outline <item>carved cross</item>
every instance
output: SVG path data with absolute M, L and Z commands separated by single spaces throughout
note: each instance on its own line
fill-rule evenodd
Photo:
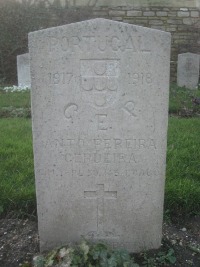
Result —
M 84 198 L 89 199 L 96 199 L 97 201 L 97 234 L 102 236 L 104 233 L 104 203 L 105 199 L 117 199 L 117 191 L 104 191 L 104 184 L 98 184 L 97 186 L 97 190 L 95 191 L 84 191 Z

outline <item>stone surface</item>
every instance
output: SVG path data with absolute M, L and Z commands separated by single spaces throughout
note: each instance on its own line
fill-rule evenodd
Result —
M 153 11 L 145 11 L 147 12 L 143 12 L 143 16 L 155 16 L 155 12 Z
M 97 7 L 106 6 L 142 6 L 140 7 L 147 6 L 155 6 L 162 7 L 166 6 L 171 7 L 200 7 L 200 5 L 199 0 L 182 0 L 174 1 L 176 0 L 171 0 L 165 1 L 167 0 L 108 0 L 63 0 L 58 1 L 64 6 L 66 5 L 70 7 L 79 6 L 99 6 Z M 49 3 L 52 3 L 56 0 L 48 0 Z M 22 0 L 17 0 L 20 1 L 24 1 Z
M 191 17 L 197 17 L 198 19 L 199 15 L 199 11 L 191 11 Z
M 156 14 L 157 16 L 164 17 L 168 15 L 168 12 L 164 11 L 157 11 Z
M 184 11 L 184 12 L 189 10 L 187 9 L 189 8 L 180 8 L 180 11 Z
M 27 87 L 29 87 L 30 89 L 31 85 L 30 70 L 29 55 L 27 52 L 26 54 L 18 55 L 17 58 L 17 68 L 18 82 L 18 86 Z
M 178 12 L 178 17 L 189 17 L 189 12 L 187 11 L 188 12 L 184 11 L 178 11 L 177 14 Z
M 110 16 L 124 16 L 126 12 L 125 11 L 117 10 L 110 10 L 109 13 Z
M 153 25 L 163 25 L 163 21 L 159 20 L 152 20 L 148 22 L 150 23 L 148 24 Z
M 178 86 L 185 86 L 186 88 L 193 89 L 197 89 L 198 85 L 199 77 L 199 73 L 200 57 L 199 55 L 191 53 L 184 53 L 178 55 L 178 59 L 177 76 L 177 82 Z
M 114 247 L 122 247 L 135 252 L 160 246 L 161 242 L 165 172 L 167 134 L 170 44 L 171 34 L 138 26 L 102 19 L 96 19 L 29 33 L 29 44 L 31 63 L 33 135 L 38 217 L 41 250 L 68 243 L 74 243 L 80 240 L 82 236 L 95 242 L 103 241 Z
M 127 16 L 141 16 L 142 15 L 142 11 L 138 10 L 129 10 L 131 11 L 127 11 Z
M 183 24 L 187 25 L 191 25 L 195 23 L 197 21 L 193 18 L 184 18 L 183 20 Z

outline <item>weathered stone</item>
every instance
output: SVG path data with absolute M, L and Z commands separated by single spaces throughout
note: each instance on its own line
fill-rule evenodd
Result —
M 163 8 L 163 11 L 170 11 L 170 8 Z
M 130 10 L 132 11 L 127 11 L 127 16 L 142 16 L 142 11 L 136 10 Z
M 163 21 L 159 20 L 150 20 L 149 23 L 151 25 L 163 25 Z
M 127 13 L 125 11 L 117 10 L 110 10 L 109 13 L 110 16 L 123 16 Z
M 179 10 L 184 12 L 188 11 L 188 8 L 179 8 L 181 9 Z
M 182 24 L 182 20 L 174 19 L 168 19 L 167 22 L 169 24 L 179 25 Z
M 72 0 L 60 0 L 59 2 L 63 3 L 61 4 L 63 5 L 67 5 L 71 7 L 82 6 L 95 6 L 99 7 L 110 6 L 135 6 L 142 7 L 146 6 L 151 7 L 178 7 L 185 10 L 184 6 L 189 7 L 199 7 L 200 5 L 198 0 L 177 0 L 179 1 L 171 0 L 167 0 L 169 1 L 163 0 L 150 0 L 152 1 L 146 0 L 125 0 L 127 1 L 121 0 Z M 46 2 L 51 3 L 55 2 L 55 0 L 49 0 Z M 22 0 L 17 0 L 20 1 L 24 1 Z
M 160 31 L 165 31 L 165 26 L 153 25 L 151 25 L 151 28 L 153 29 L 162 30 Z
M 176 17 L 176 11 L 170 11 L 169 13 L 168 11 L 168 16 L 171 17 Z
M 177 13 L 178 17 L 189 17 L 189 12 L 183 11 L 178 11 Z
M 172 32 L 176 32 L 177 28 L 175 27 L 168 27 L 167 26 L 166 31 Z
M 96 19 L 38 31 L 29 34 L 29 45 L 31 61 L 33 137 L 40 246 L 42 250 L 63 244 L 79 242 L 82 236 L 94 242 L 105 242 L 114 247 L 122 247 L 135 252 L 152 248 L 157 248 L 161 245 L 167 133 L 170 43 L 170 34 L 163 32 L 142 27 L 103 19 Z
M 96 0 L 96 5 L 103 6 L 107 5 L 112 6 L 122 6 L 126 5 L 142 7 L 164 7 L 170 7 L 168 8 L 175 7 L 179 7 L 179 8 L 183 6 L 192 7 L 199 7 L 199 2 L 198 0 L 194 1 L 188 0 L 181 0 L 177 1 L 171 0 L 165 1 L 167 0 L 150 0 L 152 1 L 146 0 L 125 0 L 127 1 L 121 0 Z M 81 1 L 83 0 L 78 0 Z M 167 8 L 163 8 L 165 9 Z
M 112 17 L 112 20 L 121 21 L 123 21 L 123 18 L 121 17 Z
M 108 14 L 108 12 L 104 11 L 94 11 L 93 14 L 95 16 L 107 16 Z
M 151 7 L 151 11 L 160 11 L 160 8 L 158 7 Z
M 183 54 L 179 54 L 178 57 L 177 77 L 177 82 L 178 86 L 185 86 L 186 88 L 193 89 L 197 89 L 198 85 L 199 77 L 199 73 L 200 57 L 199 55 L 191 53 L 185 53 Z
M 30 88 L 31 86 L 30 70 L 29 55 L 27 52 L 26 54 L 18 55 L 17 58 L 17 70 L 18 82 L 18 86 L 25 87 L 26 87 Z
M 159 18 L 160 17 L 167 16 L 168 14 L 168 12 L 164 11 L 157 11 L 156 14 Z
M 187 25 L 191 25 L 195 23 L 195 19 L 193 18 L 184 18 L 183 20 L 183 24 Z
M 148 23 L 148 20 L 141 18 L 136 18 L 135 20 L 136 24 L 138 23 L 141 24 L 139 23 L 146 24 Z
M 198 19 L 199 15 L 199 11 L 191 11 L 191 17 L 197 17 Z
M 141 23 L 137 23 L 136 20 L 136 18 L 125 18 L 127 19 L 123 19 L 123 21 L 124 23 L 135 24 L 141 25 Z
M 184 39 L 182 37 L 180 40 L 180 38 L 176 40 L 175 39 L 173 43 L 176 44 L 184 44 Z
M 145 11 L 147 12 L 143 12 L 143 16 L 150 16 L 148 17 L 152 16 L 155 16 L 155 12 L 153 11 Z

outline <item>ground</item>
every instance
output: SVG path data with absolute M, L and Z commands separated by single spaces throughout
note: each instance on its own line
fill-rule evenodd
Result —
M 9 217 L 4 218 L 0 219 L 0 267 L 15 267 L 20 266 L 21 263 L 26 261 L 31 262 L 33 255 L 39 254 L 39 241 L 37 229 L 37 223 L 35 220 L 27 219 L 20 219 Z M 174 223 L 165 222 L 163 225 L 163 246 L 167 246 L 172 248 L 175 250 L 176 262 L 174 265 L 160 265 L 163 266 L 172 266 L 185 267 L 189 266 L 200 267 L 200 216 L 196 216 L 180 224 Z M 138 258 L 142 257 L 139 254 Z

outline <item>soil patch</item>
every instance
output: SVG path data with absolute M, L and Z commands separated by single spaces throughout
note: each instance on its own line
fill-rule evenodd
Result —
M 34 255 L 39 254 L 39 240 L 37 228 L 37 222 L 29 219 L 24 220 L 20 219 L 4 218 L 0 220 L 0 267 L 17 267 L 26 261 L 31 262 Z M 175 252 L 176 259 L 177 259 L 175 264 L 171 266 L 185 267 L 189 266 L 200 267 L 200 216 L 196 216 L 188 220 L 181 224 L 163 223 L 163 244 L 161 250 L 163 246 L 173 248 Z M 153 252 L 152 256 L 159 252 L 159 250 Z M 159 266 L 170 266 L 165 264 Z M 138 257 L 141 258 L 140 254 Z M 150 257 L 150 254 L 147 255 Z

